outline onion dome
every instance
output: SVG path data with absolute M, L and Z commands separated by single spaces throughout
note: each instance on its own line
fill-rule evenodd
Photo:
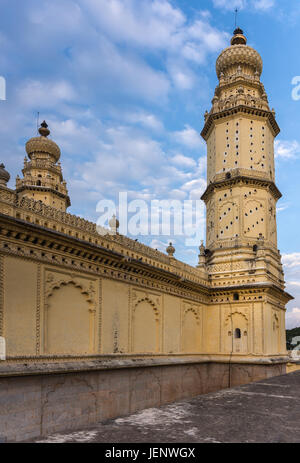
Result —
M 110 220 L 109 223 L 109 225 L 110 227 L 113 232 L 117 233 L 117 231 L 119 227 L 119 220 L 116 218 L 115 213 Z
M 50 133 L 47 123 L 44 120 L 39 129 L 40 137 L 34 137 L 29 140 L 26 144 L 26 151 L 30 159 L 32 159 L 32 155 L 44 154 L 48 154 L 54 158 L 56 163 L 59 159 L 61 154 L 60 149 L 56 143 L 51 140 L 47 138 Z
M 169 257 L 173 257 L 174 253 L 175 253 L 175 249 L 171 242 L 170 241 L 168 248 L 167 246 L 166 251 L 169 256 Z
M 218 78 L 223 74 L 228 77 L 233 74 L 238 66 L 241 66 L 247 69 L 247 73 L 253 74 L 258 73 L 259 77 L 262 73 L 263 63 L 260 54 L 253 48 L 247 45 L 247 40 L 241 29 L 237 28 L 234 32 L 234 34 L 231 40 L 231 46 L 223 50 L 219 56 L 216 63 L 216 70 Z
M 2 162 L 0 165 L 0 185 L 5 186 L 10 179 L 10 174 L 5 170 L 5 166 Z

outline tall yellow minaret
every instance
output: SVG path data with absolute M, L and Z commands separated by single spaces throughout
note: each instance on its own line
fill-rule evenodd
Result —
M 276 122 L 274 110 L 270 110 L 266 93 L 260 78 L 262 71 L 262 60 L 258 52 L 249 46 L 242 30 L 238 28 L 234 32 L 230 46 L 222 51 L 217 60 L 216 67 L 219 84 L 216 88 L 211 110 L 205 114 L 205 125 L 201 134 L 207 144 L 207 188 L 202 198 L 207 206 L 206 254 L 206 266 L 212 286 L 221 291 L 231 289 L 233 298 L 237 312 L 234 320 L 230 298 L 224 297 L 224 323 L 234 322 L 228 329 L 228 335 L 223 344 L 223 350 L 230 352 L 234 343 L 232 337 L 239 339 L 236 352 L 247 352 L 268 354 L 285 352 L 285 304 L 291 297 L 284 292 L 284 281 L 280 254 L 277 248 L 276 204 L 281 195 L 275 184 L 274 151 L 274 140 L 280 130 Z M 255 333 L 261 337 L 261 341 L 255 341 Z
M 25 196 L 44 203 L 50 206 L 65 212 L 70 203 L 66 183 L 63 178 L 60 163 L 58 162 L 60 158 L 60 150 L 57 144 L 48 138 L 50 131 L 45 121 L 44 121 L 39 129 L 40 136 L 32 138 L 26 143 L 26 149 L 30 162 L 25 156 L 23 172 L 24 179 L 16 178 L 16 191 L 19 197 Z

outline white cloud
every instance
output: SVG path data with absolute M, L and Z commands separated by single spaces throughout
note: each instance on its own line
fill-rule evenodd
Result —
M 180 131 L 173 132 L 173 134 L 172 135 L 176 142 L 183 145 L 187 146 L 188 148 L 195 149 L 199 148 L 204 145 L 203 144 L 202 139 L 201 141 L 200 135 L 197 131 L 188 125 L 186 124 L 184 129 Z
M 250 8 L 254 8 L 257 10 L 266 11 L 274 7 L 275 5 L 275 0 L 230 0 L 232 1 L 224 0 L 213 0 L 214 7 L 233 11 L 236 7 L 240 10 L 247 8 L 252 9 Z
M 155 131 L 163 131 L 164 129 L 163 123 L 154 115 L 143 111 L 136 111 L 138 112 L 127 113 L 123 115 L 125 121 L 126 121 L 133 124 L 138 124 Z
M 293 328 L 300 327 L 300 308 L 293 308 L 292 310 L 287 312 L 286 315 L 286 325 L 287 329 L 291 329 Z
M 167 67 L 174 86 L 178 89 L 183 90 L 191 90 L 194 86 L 196 82 L 196 77 L 192 71 L 188 67 L 183 64 L 179 62 L 170 62 Z
M 205 62 L 209 54 L 222 49 L 228 42 L 227 34 L 211 25 L 211 17 L 207 11 L 200 11 L 193 17 L 187 17 L 181 8 L 173 5 L 169 0 L 76 0 L 69 1 L 53 0 L 45 2 L 42 9 L 37 9 L 35 0 L 20 3 L 19 14 L 22 19 L 12 40 L 5 39 L 4 46 L 10 57 L 18 54 L 22 50 L 22 62 L 44 63 L 40 67 L 39 74 L 50 75 L 64 75 L 64 79 L 71 82 L 81 100 L 77 103 L 84 103 L 100 94 L 108 99 L 112 94 L 140 98 L 160 104 L 166 103 L 172 89 L 187 91 L 201 86 L 194 67 Z M 5 60 L 3 48 L 0 61 L 6 61 L 6 68 L 12 59 Z M 6 31 L 1 31 L 0 42 L 2 36 L 6 38 Z M 202 94 L 195 91 L 194 95 L 202 98 Z M 155 60 L 147 59 L 151 54 Z M 48 55 L 45 60 L 45 47 Z
M 275 158 L 280 159 L 278 158 L 285 159 L 293 159 L 297 158 L 300 154 L 300 146 L 299 142 L 295 140 L 291 141 L 281 140 L 275 140 Z
M 66 120 L 62 122 L 55 121 L 51 122 L 55 139 L 65 152 L 71 153 L 73 159 L 82 158 L 82 153 L 88 154 L 88 159 L 82 161 L 80 166 L 75 164 L 71 167 L 72 171 L 71 175 L 79 175 L 82 180 L 81 187 L 89 191 L 98 192 L 99 198 L 105 195 L 109 197 L 116 195 L 120 191 L 134 191 L 135 195 L 146 190 L 147 197 L 170 197 L 173 190 L 181 190 L 181 185 L 196 175 L 196 168 L 191 172 L 184 172 L 186 168 L 192 168 L 197 165 L 192 159 L 186 156 L 179 157 L 175 155 L 175 162 L 172 166 L 170 162 L 173 158 L 165 152 L 160 142 L 152 138 L 148 135 L 128 126 L 114 126 L 109 124 L 103 125 L 100 121 L 94 120 L 87 125 L 77 123 L 71 120 Z M 180 166 L 179 160 L 185 164 Z
M 296 252 L 295 253 L 285 254 L 282 256 L 282 260 L 286 282 L 287 290 L 294 298 L 288 305 L 288 310 L 286 316 L 287 326 L 290 328 L 297 326 L 300 326 L 299 320 L 299 309 L 294 307 L 300 307 L 300 253 Z M 298 319 L 298 325 L 296 324 Z
M 206 57 L 205 54 L 205 50 L 200 47 L 196 44 L 191 42 L 186 42 L 182 49 L 182 53 L 184 58 L 188 60 L 193 61 L 196 63 L 202 63 L 204 62 Z
M 207 21 L 201 20 L 196 20 L 188 29 L 188 36 L 202 43 L 204 48 L 212 52 L 218 51 L 220 49 L 224 46 L 225 41 L 228 41 L 229 37 L 228 33 L 218 31 L 218 30 L 210 25 Z
M 198 178 L 203 177 L 206 172 L 207 163 L 207 159 L 206 156 L 203 156 L 198 159 L 198 163 L 197 168 L 195 173 Z
M 160 52 L 165 52 L 162 63 L 162 68 L 167 64 L 167 72 L 175 87 L 182 90 L 191 90 L 195 85 L 196 77 L 188 63 L 204 63 L 208 54 L 222 49 L 228 41 L 228 35 L 209 24 L 210 18 L 207 14 L 201 15 L 201 19 L 189 20 L 180 9 L 175 7 L 168 0 L 129 0 L 125 2 L 121 0 L 113 0 L 109 3 L 105 0 L 85 0 L 85 8 L 90 15 L 90 19 L 101 32 L 101 42 L 98 47 L 94 46 L 84 49 L 89 61 L 94 67 L 96 63 L 110 67 L 110 60 L 103 59 L 97 48 L 103 48 L 102 42 L 107 41 L 110 45 L 109 56 L 116 46 L 127 44 L 132 48 L 132 54 L 125 58 L 131 66 L 135 64 L 133 60 L 134 53 L 146 52 L 155 53 L 156 60 Z M 120 78 L 125 78 L 130 71 L 124 66 L 124 72 L 121 67 Z M 93 49 L 100 55 L 97 59 L 94 53 L 94 59 L 89 59 Z M 133 82 L 139 87 L 139 74 Z M 147 85 L 142 75 L 140 80 L 144 85 L 146 91 Z M 97 37 L 92 40 L 97 42 Z M 124 47 L 121 52 L 124 54 Z
M 291 268 L 299 266 L 300 268 L 300 253 L 292 253 L 290 254 L 283 254 L 282 258 L 282 262 L 284 267 Z
M 274 7 L 275 5 L 275 0 L 255 0 L 254 3 L 254 8 L 257 8 L 255 9 L 265 11 L 270 9 Z
M 49 118 L 48 121 L 52 136 L 59 145 L 63 153 L 66 153 L 72 156 L 81 157 L 85 153 L 100 150 L 103 144 L 99 135 L 103 130 L 103 126 L 100 121 L 95 118 L 90 121 L 89 124 L 80 123 L 76 120 L 73 119 L 57 120 Z
M 287 204 L 282 204 L 278 205 L 276 209 L 277 213 L 281 212 L 289 208 L 289 205 Z
M 181 189 L 184 191 L 188 192 L 189 195 L 189 199 L 196 199 L 194 200 L 200 199 L 206 188 L 206 183 L 205 179 L 201 178 L 197 178 L 192 180 L 191 180 L 182 185 Z
M 17 90 L 19 103 L 28 108 L 53 108 L 63 102 L 73 102 L 76 98 L 76 93 L 72 85 L 68 82 L 64 80 L 55 81 L 51 82 L 47 81 L 28 80 Z
M 126 94 L 126 96 L 135 96 L 139 98 L 144 98 L 148 100 L 161 102 L 165 101 L 169 91 L 170 85 L 169 79 L 165 72 L 157 70 L 149 65 L 139 56 L 121 50 L 114 44 L 104 37 L 98 37 L 97 44 L 87 48 L 79 48 L 73 58 L 72 67 L 75 73 L 82 73 L 77 78 L 89 78 L 95 92 L 109 92 L 110 94 L 121 93 Z M 97 88 L 96 82 L 102 81 L 102 88 Z
M 169 160 L 174 164 L 178 165 L 179 167 L 186 168 L 192 168 L 196 167 L 196 163 L 194 159 L 183 155 L 181 154 L 177 154 L 172 158 Z
M 184 47 L 186 41 L 194 48 L 203 49 L 205 55 L 209 51 L 216 51 L 224 45 L 225 34 L 209 24 L 210 16 L 207 11 L 200 12 L 201 19 L 197 19 L 194 21 L 189 21 L 183 12 L 166 0 L 127 0 L 127 2 L 120 0 L 112 0 L 110 3 L 105 0 L 85 0 L 85 4 L 87 8 L 91 13 L 94 21 L 114 42 L 123 43 L 129 43 L 135 47 L 146 47 L 149 49 L 162 49 L 179 55 Z M 196 56 L 190 56 L 193 61 Z
M 214 7 L 216 8 L 220 8 L 228 10 L 234 10 L 234 8 L 242 9 L 245 8 L 246 4 L 247 4 L 246 0 L 230 0 L 232 1 L 224 0 L 213 0 Z
M 109 2 L 106 0 L 85 0 L 85 6 L 92 16 L 93 22 L 115 41 L 128 43 L 136 47 L 163 48 L 175 47 L 179 44 L 181 39 L 177 32 L 184 26 L 186 19 L 181 10 L 172 6 L 170 2 L 163 0 L 160 1 L 156 0 L 128 0 L 125 2 L 121 0 L 112 0 Z

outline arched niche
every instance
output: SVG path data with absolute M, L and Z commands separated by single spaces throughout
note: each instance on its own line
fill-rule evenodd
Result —
M 193 308 L 189 308 L 184 311 L 183 315 L 182 326 L 182 351 L 185 353 L 193 353 L 200 352 L 200 345 L 201 341 L 200 332 L 200 323 L 198 310 Z
M 132 316 L 132 352 L 137 353 L 158 353 L 160 350 L 160 314 L 152 300 L 146 297 L 139 300 L 134 306 Z
M 228 353 L 245 354 L 249 352 L 249 325 L 247 316 L 243 312 L 236 311 L 233 313 L 228 315 L 225 322 L 226 326 L 225 335 L 225 351 Z
M 89 292 L 81 285 L 75 281 L 69 280 L 55 283 L 47 295 L 46 311 L 45 316 L 45 352 L 51 354 L 58 354 L 83 355 L 93 353 L 94 349 L 94 310 Z

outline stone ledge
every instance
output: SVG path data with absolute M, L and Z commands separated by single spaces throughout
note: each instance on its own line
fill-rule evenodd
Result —
M 78 372 L 109 370 L 132 368 L 140 368 L 166 366 L 172 366 L 190 364 L 211 364 L 211 363 L 251 365 L 274 365 L 285 364 L 289 361 L 289 357 L 248 357 L 236 356 L 230 359 L 230 356 L 204 356 L 194 355 L 185 356 L 145 357 L 123 358 L 117 355 L 113 355 L 95 359 L 79 360 L 64 359 L 65 361 L 58 360 L 54 361 L 32 361 L 32 358 L 30 363 L 0 363 L 0 377 L 33 376 L 44 374 L 48 375 L 55 374 L 62 374 Z

